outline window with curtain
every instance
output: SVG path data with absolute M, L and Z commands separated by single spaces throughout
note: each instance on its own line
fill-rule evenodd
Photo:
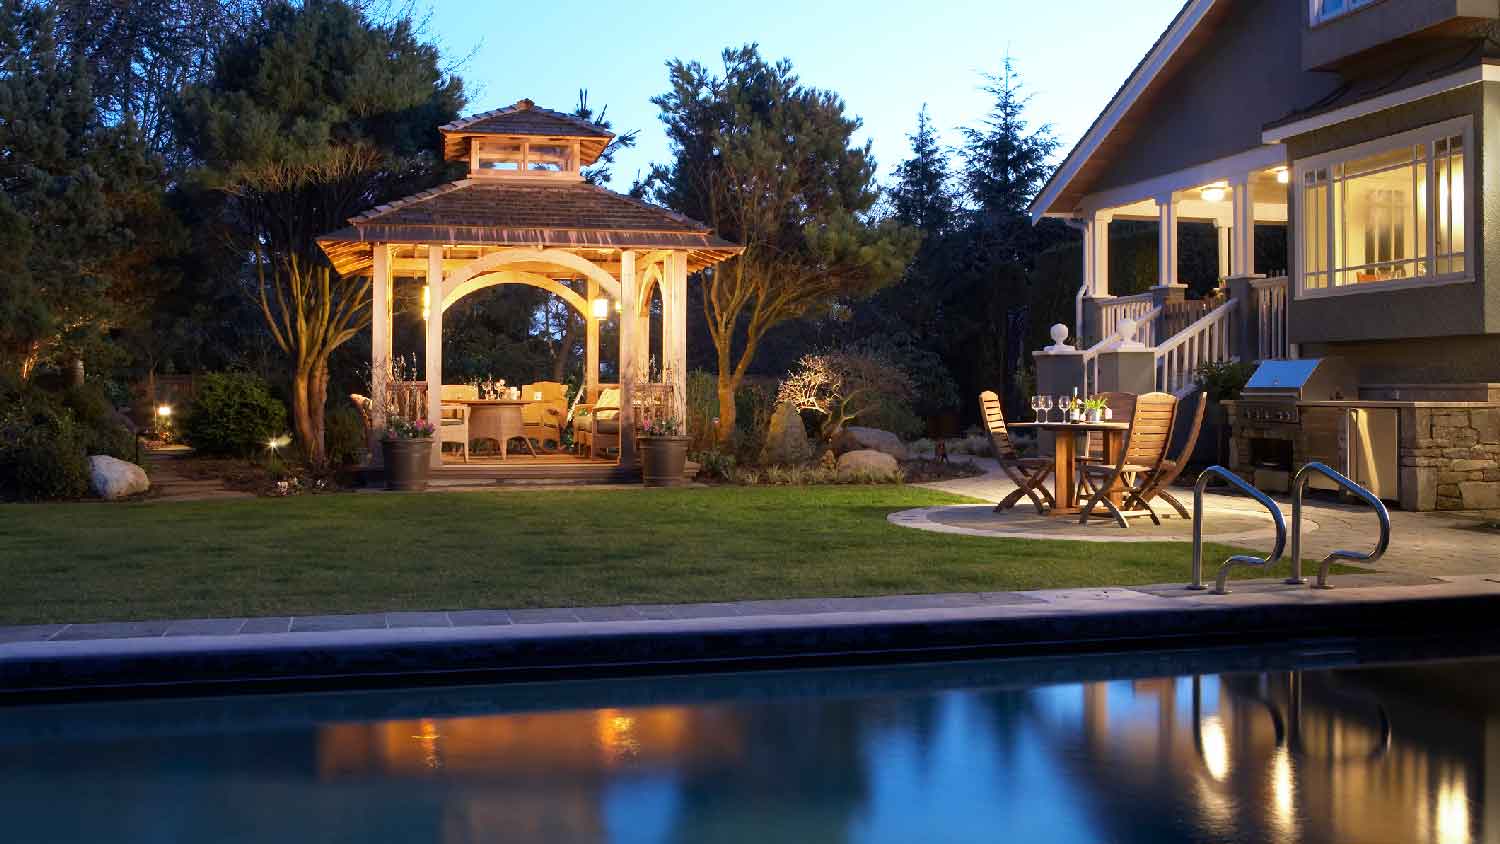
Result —
M 1300 287 L 1307 292 L 1407 280 L 1451 280 L 1466 276 L 1469 266 L 1465 233 L 1468 219 L 1466 153 L 1469 125 L 1467 119 L 1333 154 L 1298 164 Z

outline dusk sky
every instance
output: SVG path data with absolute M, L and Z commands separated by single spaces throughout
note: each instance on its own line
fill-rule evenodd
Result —
M 460 71 L 467 83 L 471 111 L 489 110 L 528 96 L 542 106 L 571 111 L 583 87 L 596 107 L 605 105 L 617 131 L 640 129 L 639 146 L 621 156 L 613 187 L 622 190 L 653 161 L 666 160 L 666 139 L 651 98 L 667 88 L 665 62 L 672 58 L 696 59 L 717 69 L 722 48 L 757 41 L 768 59 L 789 57 L 804 83 L 834 90 L 845 98 L 849 112 L 861 117 L 884 176 L 908 153 L 907 139 L 923 102 L 950 145 L 959 142 L 958 126 L 978 123 L 992 102 L 980 89 L 983 73 L 997 71 L 1008 50 L 1033 97 L 1031 120 L 1051 123 L 1065 150 L 1074 144 L 1179 9 L 1182 0 L 1057 0 L 1045 3 L 1012 0 L 933 0 L 923 3 L 871 0 L 815 3 L 779 0 L 687 4 L 652 0 L 625 3 L 575 2 L 521 5 L 432 0 L 429 28 L 450 60 L 468 56 Z

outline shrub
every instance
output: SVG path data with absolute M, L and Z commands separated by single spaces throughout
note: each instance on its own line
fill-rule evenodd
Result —
M 135 452 L 133 434 L 125 425 L 110 399 L 104 386 L 90 382 L 66 390 L 61 397 L 62 405 L 72 412 L 77 431 L 87 455 L 107 455 L 122 459 L 133 459 Z
M 1211 362 L 1200 365 L 1195 374 L 1200 388 L 1207 392 L 1208 401 L 1212 403 L 1237 399 L 1256 369 L 1253 363 L 1231 361 L 1217 363 Z
M 89 480 L 86 440 L 70 409 L 64 405 L 60 396 L 33 387 L 0 388 L 5 403 L 0 409 L 0 498 L 30 500 L 83 497 L 88 491 Z
M 341 403 L 325 412 L 325 444 L 327 457 L 331 467 L 351 466 L 360 463 L 364 458 L 368 449 L 363 419 L 359 411 L 345 403 Z
M 691 459 L 700 464 L 700 474 L 711 480 L 727 481 L 733 477 L 736 466 L 736 460 L 734 455 L 714 449 L 706 451 L 691 452 Z
M 200 453 L 230 456 L 248 456 L 265 447 L 267 440 L 285 433 L 287 421 L 285 405 L 273 396 L 263 379 L 249 373 L 211 373 L 199 379 L 195 396 L 182 427 L 182 434 L 187 443 Z
M 689 449 L 695 452 L 705 452 L 714 449 L 716 439 L 715 422 L 719 416 L 719 407 L 716 376 L 701 370 L 695 370 L 688 374 L 686 386 L 687 418 L 688 431 L 691 438 Z

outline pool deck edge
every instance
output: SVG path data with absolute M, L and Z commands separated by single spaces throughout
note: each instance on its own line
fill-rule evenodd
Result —
M 134 689 L 143 694 L 196 687 L 477 675 L 496 680 L 731 668 L 812 660 L 942 657 L 970 653 L 1027 655 L 1084 650 L 1123 650 L 1215 643 L 1255 644 L 1291 638 L 1388 634 L 1398 631 L 1488 633 L 1500 615 L 1500 575 L 1421 577 L 1370 574 L 1337 576 L 1345 586 L 1326 591 L 1265 581 L 1236 582 L 1230 595 L 1186 592 L 1180 585 L 873 598 L 583 609 L 403 613 L 318 617 L 298 628 L 296 619 L 237 619 L 134 623 L 130 636 L 110 637 L 110 625 L 81 625 L 77 638 L 59 638 L 69 625 L 0 628 L 0 633 L 34 632 L 37 641 L 0 641 L 0 703 L 10 696 Z

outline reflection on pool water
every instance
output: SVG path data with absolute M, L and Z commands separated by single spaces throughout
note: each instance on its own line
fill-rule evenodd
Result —
M 912 842 L 925 841 L 1166 842 L 1470 842 L 1500 835 L 1486 815 L 1486 792 L 1500 775 L 1500 661 L 1490 659 L 1303 671 L 1291 656 L 1271 670 L 1167 677 L 1158 658 L 1123 669 L 1119 660 L 991 662 L 581 683 L 22 707 L 0 710 L 0 810 L 7 840 L 22 842 L 408 841 L 413 842 Z

